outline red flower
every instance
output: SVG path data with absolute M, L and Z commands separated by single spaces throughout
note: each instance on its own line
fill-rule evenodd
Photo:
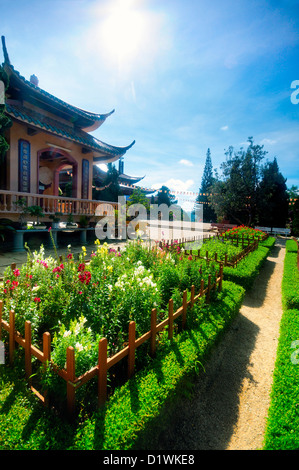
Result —
M 16 277 L 19 276 L 20 276 L 20 272 L 19 269 L 15 269 L 13 272 L 13 273 Z
M 68 259 L 72 259 L 73 257 L 73 256 L 70 252 L 67 256 Z
M 85 264 L 84 263 L 80 263 L 78 267 L 78 273 L 80 271 L 84 271 L 85 269 Z
M 41 300 L 39 297 L 35 297 L 34 300 L 34 302 L 38 303 L 42 301 Z

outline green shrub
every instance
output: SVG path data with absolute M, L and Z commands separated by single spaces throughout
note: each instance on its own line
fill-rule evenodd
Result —
M 275 242 L 275 238 L 270 237 L 263 242 L 260 242 L 258 249 L 254 251 L 247 256 L 241 261 L 238 264 L 236 268 L 228 267 L 224 267 L 224 279 L 234 282 L 244 287 L 246 290 L 251 288 L 255 279 L 259 272 L 268 255 L 270 250 L 273 246 Z
M 288 240 L 286 244 L 286 253 L 284 263 L 284 267 L 282 285 L 282 296 L 283 314 L 280 326 L 280 331 L 276 362 L 273 377 L 273 384 L 271 394 L 271 399 L 264 442 L 264 450 L 295 450 L 299 448 L 299 416 L 298 412 L 299 396 L 299 390 L 298 386 L 299 378 L 299 357 L 298 353 L 299 341 L 299 297 L 298 293 L 299 287 L 299 278 L 297 266 L 297 248 L 296 243 L 292 240 Z
M 198 328 L 191 330 L 186 330 L 177 336 L 171 341 L 165 339 L 162 347 L 158 349 L 156 357 L 148 367 L 139 372 L 123 386 L 117 390 L 107 403 L 104 409 L 100 410 L 80 427 L 77 434 L 73 449 L 118 449 L 143 448 L 144 444 L 158 435 L 157 426 L 162 430 L 167 424 L 167 420 L 164 421 L 163 416 L 171 406 L 175 406 L 176 400 L 192 375 L 201 369 L 212 348 L 216 344 L 239 310 L 243 299 L 244 289 L 232 283 L 223 281 L 223 291 L 217 295 L 217 302 L 206 305 Z M 99 427 L 99 433 L 94 431 Z
M 167 424 L 167 410 L 176 405 L 181 393 L 186 393 L 186 388 L 190 389 L 190 378 L 201 369 L 213 347 L 221 338 L 225 331 L 239 311 L 244 295 L 244 289 L 232 283 L 224 281 L 222 292 L 217 294 L 217 299 L 209 305 L 205 304 L 204 308 L 196 307 L 200 320 L 193 330 L 186 330 L 176 336 L 171 341 L 167 339 L 167 333 L 163 336 L 155 358 L 148 362 L 148 366 L 134 375 L 126 384 L 118 388 L 103 408 L 91 415 L 86 415 L 82 412 L 77 421 L 70 425 L 51 410 L 44 409 L 26 387 L 21 388 L 23 381 L 17 380 L 16 386 L 14 376 L 4 377 L 5 373 L 0 370 L 0 400 L 3 404 L 0 416 L 0 449 L 36 450 L 41 449 L 62 450 L 89 450 L 142 448 L 145 442 L 149 442 L 153 435 L 158 436 L 157 427 L 162 430 Z
M 264 450 L 294 450 L 299 448 L 299 416 L 298 412 L 299 396 L 299 365 L 298 361 L 299 333 L 299 310 L 293 309 L 284 311 L 280 327 L 279 346 L 278 344 L 277 355 L 273 377 L 273 384 L 271 394 L 271 403 L 269 409 L 264 444 Z
M 282 284 L 282 299 L 283 305 L 285 309 L 292 309 L 294 308 L 299 309 L 299 274 L 297 266 L 297 252 L 287 250 L 285 256 L 284 270 Z
M 287 240 L 286 243 L 286 252 L 292 252 L 297 253 L 298 251 L 298 246 L 296 241 L 294 240 Z

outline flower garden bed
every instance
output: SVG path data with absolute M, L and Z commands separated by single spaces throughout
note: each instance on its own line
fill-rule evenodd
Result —
M 64 260 L 51 257 L 45 258 L 43 247 L 39 251 L 32 254 L 28 251 L 28 261 L 21 268 L 7 269 L 4 274 L 3 284 L 1 323 L 5 330 L 11 332 L 9 341 L 10 359 L 16 353 L 14 345 L 15 341 L 27 350 L 27 377 L 32 376 L 31 353 L 42 362 L 48 362 L 50 357 L 52 366 L 41 376 L 49 395 L 65 397 L 65 386 L 61 378 L 73 383 L 75 379 L 92 370 L 95 374 L 98 361 L 100 339 L 107 338 L 107 352 L 102 352 L 110 358 L 118 353 L 129 355 L 128 343 L 129 339 L 128 325 L 134 320 L 134 334 L 139 338 L 164 321 L 166 327 L 178 330 L 178 324 L 169 325 L 170 298 L 173 316 L 172 322 L 177 317 L 176 312 L 182 305 L 183 297 L 187 309 L 187 288 L 189 297 L 197 293 L 213 295 L 216 280 L 220 281 L 219 274 L 219 265 L 215 263 L 207 263 L 202 260 L 194 261 L 182 255 L 183 251 L 179 246 L 175 252 L 170 253 L 158 247 L 150 251 L 137 242 L 129 245 L 122 252 L 109 249 L 107 244 L 102 245 L 98 244 L 90 260 L 86 260 L 86 251 L 83 246 L 79 259 L 75 261 L 70 246 Z M 125 374 L 120 365 L 117 374 L 110 374 L 107 385 L 113 388 Z M 70 377 L 66 365 L 66 350 L 72 348 L 72 354 L 76 356 L 73 360 L 72 373 Z M 137 366 L 147 361 L 147 348 L 140 348 L 140 352 L 137 356 Z M 154 327 L 151 314 L 154 308 L 156 316 Z M 26 343 L 26 335 L 30 344 Z
M 245 289 L 235 284 L 224 280 L 222 290 L 211 291 L 211 303 L 207 304 L 204 299 L 188 309 L 187 322 L 187 329 L 183 330 L 177 326 L 177 334 L 170 340 L 166 332 L 161 332 L 160 341 L 154 358 L 149 358 L 144 350 L 140 359 L 143 365 L 130 380 L 117 388 L 106 404 L 93 414 L 81 416 L 80 421 L 67 431 L 60 433 L 57 429 L 67 429 L 64 421 L 57 423 L 58 417 L 49 411 L 32 431 L 28 441 L 24 440 L 25 433 L 21 430 L 23 420 L 25 426 L 29 410 L 24 410 L 24 420 L 20 416 L 20 426 L 16 426 L 13 436 L 13 448 L 90 449 L 116 449 L 143 448 L 144 440 L 157 434 L 156 429 L 167 425 L 164 414 L 171 414 L 171 406 L 177 406 L 177 399 L 182 391 L 190 389 L 190 374 L 196 373 L 204 363 L 214 344 L 218 342 L 234 316 L 238 313 Z M 179 253 L 177 260 L 188 266 L 197 265 L 197 270 L 212 266 L 210 262 L 189 260 Z M 265 248 L 262 243 L 255 252 L 250 254 L 240 263 L 243 267 L 253 259 L 258 263 L 257 253 L 263 253 L 263 258 L 270 248 Z M 141 248 L 137 246 L 136 262 L 151 256 Z M 3 414 L 2 427 L 10 428 Z M 168 286 L 170 287 L 175 278 L 169 275 Z M 187 279 L 183 274 L 180 278 L 180 285 L 184 288 L 183 279 Z M 40 308 L 44 297 L 40 296 L 41 301 L 33 304 Z M 65 362 L 66 357 L 65 348 L 61 360 Z M 168 255 L 159 251 L 162 260 Z M 112 253 L 118 261 L 124 253 L 120 256 Z M 225 268 L 231 272 L 236 271 L 232 268 Z M 82 259 L 76 262 L 78 267 Z M 65 339 L 70 336 L 61 336 Z M 2 436 L 0 431 L 0 444 Z
M 9 334 L 10 363 L 15 355 L 15 341 L 25 349 L 25 366 L 27 378 L 40 375 L 40 363 L 32 361 L 32 355 L 44 364 L 49 363 L 51 367 L 43 367 L 40 379 L 49 396 L 61 397 L 63 402 L 66 396 L 74 408 L 74 392 L 97 374 L 101 367 L 105 374 L 98 380 L 104 391 L 98 391 L 100 403 L 106 400 L 108 385 L 108 394 L 135 370 L 143 366 L 148 360 L 148 346 L 134 352 L 145 340 L 150 340 L 150 352 L 154 355 L 156 342 L 163 337 L 163 328 L 167 327 L 169 332 L 185 326 L 187 309 L 194 303 L 194 298 L 206 295 L 208 302 L 216 289 L 221 290 L 222 276 L 221 258 L 228 253 L 234 258 L 236 254 L 244 256 L 257 247 L 256 243 L 246 245 L 248 249 L 240 251 L 241 247 L 232 245 L 231 240 L 209 240 L 204 244 L 206 251 L 215 254 L 213 260 L 188 253 L 178 243 L 172 244 L 171 250 L 158 246 L 150 250 L 137 241 L 128 245 L 122 252 L 111 249 L 105 244 L 101 246 L 98 241 L 90 260 L 86 260 L 86 249 L 82 246 L 82 251 L 76 261 L 69 246 L 65 258 L 46 257 L 43 248 L 32 254 L 28 249 L 28 261 L 21 268 L 7 269 L 4 274 L 1 308 L 1 325 Z M 111 374 L 108 369 L 128 355 L 128 370 L 118 363 Z

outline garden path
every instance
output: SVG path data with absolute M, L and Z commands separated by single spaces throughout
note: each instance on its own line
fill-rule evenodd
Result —
M 246 294 L 239 314 L 227 332 L 225 337 L 214 352 L 203 373 L 198 378 L 195 385 L 195 394 L 192 399 L 184 398 L 180 404 L 169 428 L 159 438 L 158 450 L 253 450 L 262 449 L 272 383 L 272 377 L 275 364 L 280 322 L 282 314 L 281 297 L 281 285 L 285 252 L 285 239 L 278 239 L 255 282 L 253 288 Z

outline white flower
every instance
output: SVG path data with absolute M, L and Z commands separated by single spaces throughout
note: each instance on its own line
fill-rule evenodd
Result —
M 63 337 L 67 337 L 71 335 L 71 331 L 67 330 L 69 331 L 65 331 L 63 335 Z
M 75 347 L 79 352 L 83 350 L 83 348 L 82 343 L 81 345 L 78 341 L 75 345 Z

